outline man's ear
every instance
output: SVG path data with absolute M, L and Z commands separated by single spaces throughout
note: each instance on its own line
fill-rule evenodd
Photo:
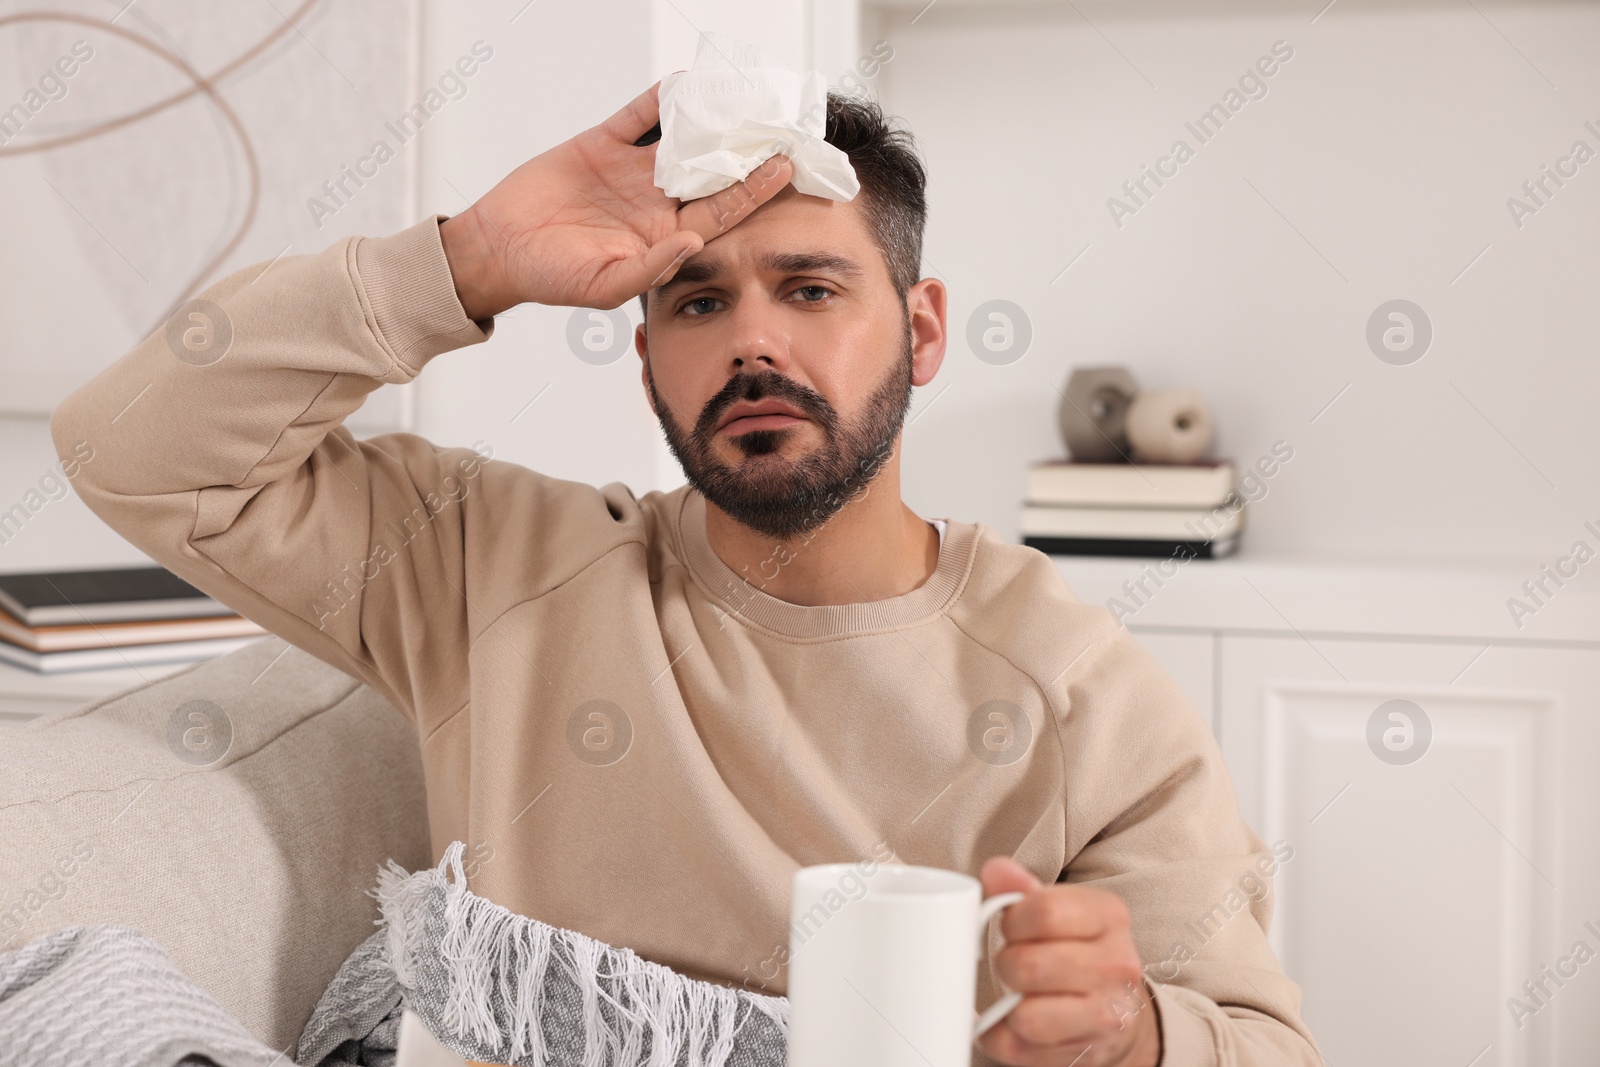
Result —
M 642 322 L 636 326 L 635 335 L 635 348 L 641 359 L 641 383 L 644 389 L 646 399 L 653 413 L 659 417 L 649 385 L 648 347 L 646 325 Z
M 947 302 L 947 289 L 938 278 L 924 278 L 907 290 L 907 310 L 911 335 L 914 365 L 912 381 L 915 386 L 925 385 L 932 381 L 942 363 L 946 348 L 947 336 L 946 320 Z

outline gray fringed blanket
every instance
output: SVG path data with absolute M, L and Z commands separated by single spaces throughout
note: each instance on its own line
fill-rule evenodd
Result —
M 258 1042 L 224 1008 L 186 976 L 157 942 L 138 930 L 112 923 L 61 929 L 0 956 L 0 1061 L 11 1067 L 81 1067 L 92 1064 L 115 1064 L 119 1067 L 163 1067 L 208 1061 L 226 1067 L 282 1067 L 287 1056 Z
M 468 891 L 461 861 L 464 843 L 454 842 L 436 868 L 409 874 L 392 862 L 379 875 L 380 928 L 351 954 L 323 994 L 292 1053 L 300 1067 L 392 1067 L 402 1007 L 415 1012 L 441 1043 L 470 1059 L 526 1067 L 784 1067 L 788 1002 L 693 979 L 587 936 L 516 914 Z M 0 956 L 0 1041 L 8 1067 L 70 1067 L 93 1062 L 159 1067 L 210 1061 L 221 1067 L 286 1067 L 289 1050 L 273 1050 L 260 1043 L 181 971 L 156 941 L 124 925 L 68 927 Z
M 624 948 L 613 947 L 577 932 L 521 916 L 469 891 L 461 864 L 463 842 L 450 844 L 436 869 L 409 874 L 392 862 L 379 875 L 378 896 L 387 933 L 388 960 L 408 1006 L 443 1044 L 469 1059 L 527 1067 L 573 1064 L 654 1067 L 783 1067 L 786 1058 L 787 1000 L 691 979 Z

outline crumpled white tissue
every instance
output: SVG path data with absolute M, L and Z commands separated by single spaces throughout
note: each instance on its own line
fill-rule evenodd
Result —
M 796 73 L 763 49 L 709 31 L 702 37 L 691 69 L 663 76 L 658 93 L 661 131 L 655 159 L 654 182 L 667 196 L 686 201 L 715 193 L 741 181 L 773 155 L 782 152 L 793 161 L 792 185 L 801 193 L 842 201 L 852 200 L 861 188 L 847 154 L 825 140 L 827 81 L 819 71 Z

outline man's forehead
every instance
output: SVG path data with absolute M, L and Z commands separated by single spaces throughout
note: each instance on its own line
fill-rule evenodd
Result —
M 872 269 L 875 246 L 856 202 L 840 202 L 798 193 L 791 185 L 728 231 L 708 241 L 698 253 L 686 260 L 669 282 L 651 291 L 659 298 L 686 286 L 714 281 L 736 271 L 751 269 L 782 273 L 825 273 L 863 280 Z

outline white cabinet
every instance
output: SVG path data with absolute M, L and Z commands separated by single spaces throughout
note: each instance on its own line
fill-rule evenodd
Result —
M 1305 1017 L 1331 1063 L 1410 1064 L 1438 1061 L 1495 1065 L 1599 1063 L 1600 963 L 1579 968 L 1560 986 L 1542 975 L 1580 941 L 1600 952 L 1600 939 L 1583 924 L 1600 925 L 1600 790 L 1593 763 L 1600 752 L 1600 651 L 1541 648 L 1491 648 L 1460 673 L 1476 650 L 1461 644 L 1303 639 L 1294 637 L 1221 637 L 1221 738 L 1246 817 L 1267 840 L 1294 844 L 1294 859 L 1279 870 L 1272 941 L 1285 969 L 1303 985 Z M 1541 979 L 1549 992 L 1532 999 L 1521 984 Z
M 1600 600 L 1576 590 L 1545 614 L 1539 636 L 1519 636 L 1498 622 L 1522 572 L 1385 570 L 1236 561 L 1189 565 L 1127 622 L 1211 720 L 1235 782 L 1243 815 L 1268 843 L 1282 839 L 1296 850 L 1277 874 L 1271 940 L 1281 962 L 1304 991 L 1303 1013 L 1329 1063 L 1387 1067 L 1436 1062 L 1491 1067 L 1600 1064 Z M 1064 577 L 1082 600 L 1104 603 L 1142 563 L 1058 558 Z

